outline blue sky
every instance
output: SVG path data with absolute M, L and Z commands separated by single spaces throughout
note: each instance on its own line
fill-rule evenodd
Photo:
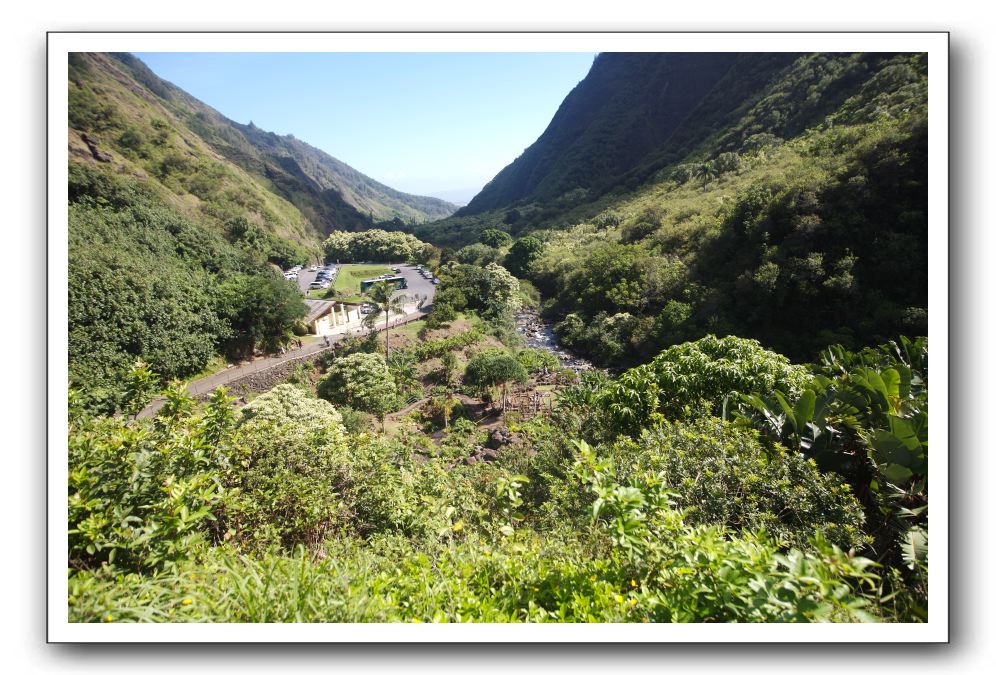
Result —
M 136 53 L 153 71 L 241 124 L 251 121 L 265 130 L 296 136 L 385 184 L 407 192 L 422 194 L 476 191 L 541 135 L 567 93 L 587 74 L 595 53 Z

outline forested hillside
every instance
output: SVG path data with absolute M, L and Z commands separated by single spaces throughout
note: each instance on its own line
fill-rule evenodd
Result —
M 496 228 L 516 236 L 529 253 L 509 268 L 534 283 L 548 301 L 544 308 L 565 343 L 611 366 L 644 361 L 665 346 L 710 332 L 753 337 L 796 358 L 810 358 L 831 341 L 852 346 L 880 342 L 900 332 L 920 334 L 926 331 L 926 62 L 921 54 L 699 55 L 653 55 L 608 55 L 597 58 L 589 77 L 570 94 L 542 137 L 455 216 L 415 229 L 421 238 L 453 248 L 478 242 L 483 231 Z
M 175 177 L 170 187 L 183 197 L 187 191 L 205 202 L 225 201 L 231 192 L 218 179 L 229 173 L 246 173 L 256 187 L 292 204 L 307 223 L 314 234 L 321 235 L 336 229 L 358 229 L 374 221 L 400 220 L 418 222 L 449 215 L 456 207 L 439 199 L 406 194 L 382 185 L 330 155 L 290 136 L 278 136 L 250 124 L 239 124 L 157 76 L 131 54 L 73 54 L 70 69 L 70 128 L 80 132 L 89 132 L 106 150 L 115 150 L 159 178 Z M 243 208 L 259 213 L 257 205 L 243 204 Z M 179 146 L 170 142 L 177 136 L 183 141 Z
M 81 54 L 71 54 L 69 65 L 69 353 L 71 381 L 85 385 L 96 401 L 112 396 L 113 385 L 138 357 L 166 377 L 186 377 L 202 371 L 215 356 L 233 358 L 252 353 L 254 348 L 274 349 L 304 312 L 303 303 L 273 269 L 320 258 L 320 243 L 329 232 L 367 228 L 375 219 L 421 221 L 451 213 L 455 207 L 436 199 L 404 194 L 382 185 L 323 152 L 300 141 L 236 123 L 153 74 L 141 61 L 127 54 Z

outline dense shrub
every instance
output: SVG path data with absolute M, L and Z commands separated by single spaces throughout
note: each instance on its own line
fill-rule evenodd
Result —
M 440 544 L 420 548 L 401 538 L 384 538 L 363 546 L 349 540 L 339 544 L 320 560 L 311 560 L 303 551 L 291 556 L 273 553 L 254 559 L 218 551 L 200 565 L 157 578 L 101 572 L 80 574 L 70 580 L 69 618 L 74 621 L 269 622 L 511 622 L 794 622 L 875 620 L 871 603 L 876 581 L 866 559 L 850 556 L 817 538 L 815 554 L 796 550 L 781 553 L 771 540 L 759 535 L 732 536 L 720 529 L 684 525 L 678 512 L 662 507 L 650 508 L 639 529 L 631 528 L 643 556 L 634 561 L 604 535 L 616 511 L 614 506 L 601 511 L 595 541 L 563 530 L 536 536 L 526 532 L 492 542 L 468 534 L 451 521 Z M 634 507 L 643 493 L 629 494 Z
M 473 357 L 468 363 L 464 375 L 464 384 L 483 393 L 490 392 L 492 387 L 505 386 L 510 382 L 525 382 L 528 378 L 526 370 L 520 362 L 511 354 L 507 351 L 502 349 L 488 349 Z
M 472 264 L 481 266 L 485 266 L 491 263 L 500 263 L 502 259 L 500 252 L 496 249 L 482 243 L 465 246 L 455 253 L 454 257 L 457 262 L 464 264 Z
M 311 398 L 292 385 L 279 385 L 244 408 L 236 436 L 238 452 L 234 457 L 233 486 L 240 490 L 232 508 L 230 526 L 236 536 L 254 546 L 264 547 L 275 542 L 289 548 L 301 544 L 313 550 L 318 548 L 336 525 L 343 526 L 348 510 L 340 495 L 349 481 L 347 451 L 341 417 L 328 401 Z
M 70 568 L 83 569 L 110 563 L 123 570 L 146 571 L 161 570 L 204 551 L 215 536 L 210 527 L 231 497 L 222 477 L 231 453 L 229 401 L 219 394 L 200 416 L 190 414 L 191 402 L 182 390 L 172 390 L 162 415 L 153 429 L 119 418 L 89 418 L 80 414 L 80 409 L 70 405 L 68 507 Z
M 845 549 L 860 548 L 867 540 L 862 532 L 863 516 L 861 507 L 846 484 L 835 474 L 821 474 L 811 460 L 779 446 L 768 448 L 761 444 L 756 433 L 746 432 L 714 418 L 706 418 L 689 423 L 666 423 L 647 431 L 636 441 L 622 440 L 608 453 L 618 461 L 620 475 L 659 476 L 689 524 L 716 524 L 740 531 L 763 529 L 776 539 L 796 547 L 805 547 L 812 536 L 818 533 L 828 541 Z
M 482 231 L 480 235 L 480 243 L 492 248 L 499 249 L 512 243 L 512 237 L 505 231 L 493 228 L 487 228 Z M 510 224 L 515 223 L 519 218 L 516 211 L 516 216 L 512 217 L 513 210 L 506 215 L 506 222 Z
M 503 264 L 506 269 L 517 277 L 527 277 L 533 263 L 539 256 L 543 248 L 543 242 L 535 237 L 527 236 L 518 240 L 511 246 Z
M 373 414 L 380 419 L 397 405 L 397 390 L 384 356 L 378 353 L 355 353 L 337 359 L 329 366 L 328 371 L 318 383 L 317 390 L 320 397 L 329 401 Z
M 710 335 L 697 341 L 675 346 L 663 351 L 649 363 L 626 371 L 605 388 L 600 400 L 615 420 L 616 428 L 627 433 L 636 433 L 656 417 L 679 419 L 709 412 L 721 412 L 725 406 L 738 405 L 741 393 L 782 391 L 799 392 L 811 378 L 804 367 L 792 365 L 785 357 L 764 349 L 755 341 L 729 336 L 720 338 Z
M 441 269 L 439 275 L 441 283 L 434 299 L 434 306 L 438 304 L 450 307 L 457 312 L 469 309 L 478 311 L 483 318 L 496 324 L 508 323 L 520 305 L 518 281 L 505 268 L 493 263 L 483 266 L 449 263 Z

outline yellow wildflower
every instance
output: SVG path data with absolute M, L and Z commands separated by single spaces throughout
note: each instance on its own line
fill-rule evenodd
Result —
M 183 605 L 188 605 L 192 604 L 193 600 L 192 599 L 188 597 L 183 599 L 182 602 Z
M 105 621 L 108 622 L 112 622 L 113 620 L 113 618 L 110 613 L 107 613 L 105 616 Z

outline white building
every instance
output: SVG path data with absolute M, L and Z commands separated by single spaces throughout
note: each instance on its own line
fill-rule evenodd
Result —
M 362 318 L 358 306 L 333 301 L 305 299 L 310 311 L 305 320 L 310 333 L 321 336 L 340 333 L 360 327 Z

